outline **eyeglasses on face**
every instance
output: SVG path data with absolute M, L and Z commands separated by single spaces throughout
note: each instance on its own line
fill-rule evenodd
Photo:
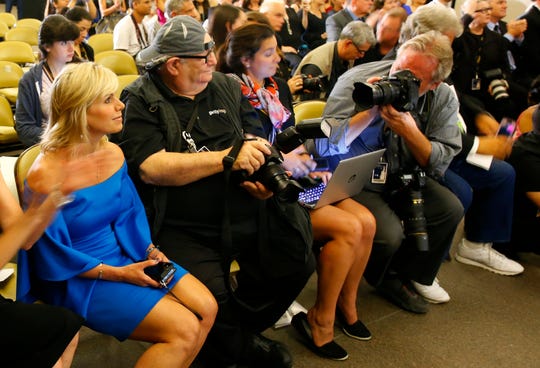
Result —
M 205 43 L 204 48 L 209 51 L 204 55 L 177 55 L 173 56 L 176 57 L 184 59 L 204 59 L 204 63 L 206 64 L 208 63 L 208 59 L 211 54 L 215 52 L 215 43 L 212 41 Z
M 352 43 L 355 47 L 360 55 L 364 56 L 369 49 L 365 50 L 362 49 L 357 45 L 353 42 Z

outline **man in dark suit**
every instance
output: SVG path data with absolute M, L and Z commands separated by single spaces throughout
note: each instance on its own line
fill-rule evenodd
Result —
M 373 4 L 373 0 L 347 0 L 344 9 L 326 19 L 327 42 L 337 41 L 345 25 L 354 20 L 360 20 L 365 21 L 365 18 L 368 14 Z
M 519 18 L 527 21 L 527 29 L 524 33 L 524 39 L 520 49 L 521 53 L 520 57 L 517 63 L 518 67 L 518 76 L 521 83 L 523 85 L 529 86 L 534 78 L 540 74 L 540 49 L 538 45 L 540 45 L 540 0 L 535 0 L 530 8 L 522 15 Z

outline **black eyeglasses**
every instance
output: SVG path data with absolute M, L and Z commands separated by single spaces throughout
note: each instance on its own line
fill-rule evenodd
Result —
M 209 51 L 204 55 L 175 55 L 175 57 L 186 59 L 204 59 L 205 64 L 209 63 L 208 62 L 208 58 L 211 54 L 215 52 L 215 42 L 211 41 L 204 44 L 205 48 Z
M 364 56 L 369 49 L 367 50 L 363 50 L 358 47 L 360 46 L 357 46 L 353 41 L 352 43 L 355 47 L 360 55 Z

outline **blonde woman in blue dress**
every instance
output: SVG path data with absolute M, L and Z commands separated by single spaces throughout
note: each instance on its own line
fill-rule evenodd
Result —
M 115 97 L 117 78 L 111 71 L 91 62 L 68 66 L 54 81 L 51 96 L 51 115 L 41 143 L 42 152 L 37 158 L 28 175 L 25 191 L 25 201 L 30 201 L 59 187 L 75 188 L 72 194 L 72 201 L 62 208 L 54 221 L 30 251 L 20 253 L 20 280 L 17 291 L 19 299 L 29 301 L 35 296 L 47 303 L 67 307 L 85 318 L 87 327 L 123 340 L 128 338 L 155 343 L 139 357 L 136 367 L 189 367 L 202 345 L 213 323 L 217 310 L 217 303 L 205 286 L 175 263 L 177 270 L 164 287 L 144 272 L 145 268 L 169 259 L 152 243 L 144 208 L 128 175 L 124 157 L 120 148 L 107 140 L 106 135 L 119 132 L 122 128 L 122 111 L 125 105 Z M 110 154 L 110 160 L 97 162 L 92 170 L 58 184 L 53 178 L 72 159 L 104 150 Z

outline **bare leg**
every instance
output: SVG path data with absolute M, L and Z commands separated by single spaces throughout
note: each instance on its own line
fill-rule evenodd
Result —
M 79 337 L 79 333 L 77 333 L 73 338 L 66 348 L 64 352 L 60 358 L 53 367 L 54 368 L 68 368 L 71 366 L 74 356 L 78 343 Z
M 361 224 L 357 217 L 335 206 L 326 206 L 310 212 L 313 226 L 314 238 L 319 241 L 327 240 L 322 249 L 318 261 L 318 286 L 316 304 L 308 311 L 308 318 L 311 328 L 315 345 L 320 346 L 333 340 L 333 329 L 335 317 L 335 308 L 343 286 L 350 272 L 352 266 L 356 263 L 357 249 L 360 245 L 362 229 Z
M 177 302 L 172 296 L 168 295 L 161 299 L 134 331 L 130 338 L 154 343 L 138 360 L 136 367 L 189 367 L 199 351 L 213 323 L 217 310 L 217 305 L 214 298 L 204 285 L 195 278 L 188 274 L 181 279 L 172 291 L 190 308 L 194 310 L 202 316 L 202 321 L 198 320 L 196 316 L 184 306 Z
M 370 255 L 376 228 L 376 222 L 374 217 L 368 209 L 353 200 L 340 202 L 336 206 L 356 216 L 362 225 L 362 230 L 360 240 L 360 246 L 355 248 L 356 252 L 353 264 L 342 288 L 338 303 L 338 307 L 344 316 L 348 324 L 352 324 L 358 320 L 357 309 L 357 297 L 358 289 Z

